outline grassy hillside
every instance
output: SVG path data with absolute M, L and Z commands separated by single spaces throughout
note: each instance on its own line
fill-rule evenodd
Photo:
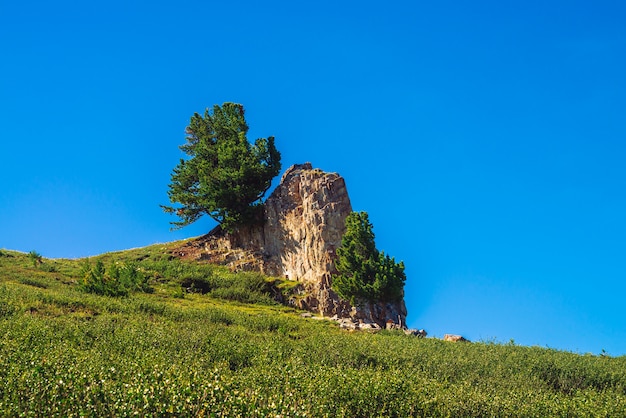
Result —
M 0 251 L 0 416 L 327 416 L 331 417 L 408 416 L 626 416 L 626 359 L 574 354 L 546 349 L 484 343 L 458 344 L 432 339 L 420 339 L 393 332 L 351 333 L 339 330 L 335 323 L 303 318 L 296 311 L 273 303 L 269 293 L 273 289 L 263 277 L 252 273 L 236 275 L 217 267 L 171 259 L 168 245 L 157 245 L 146 248 L 102 255 L 88 260 L 49 260 L 5 250 Z M 87 292 L 83 278 L 95 272 L 98 259 L 106 270 L 103 280 L 108 287 L 114 275 L 127 296 L 110 297 Z

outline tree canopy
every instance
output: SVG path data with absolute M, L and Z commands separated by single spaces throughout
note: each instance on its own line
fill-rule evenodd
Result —
M 212 111 L 207 108 L 203 115 L 195 113 L 186 129 L 186 143 L 179 147 L 190 157 L 181 160 L 172 173 L 168 193 L 170 202 L 178 206 L 162 206 L 165 211 L 176 215 L 181 219 L 171 223 L 178 229 L 194 222 L 206 214 L 221 224 L 224 229 L 230 230 L 240 225 L 251 223 L 260 218 L 261 201 L 271 184 L 272 179 L 281 171 L 281 156 L 274 143 L 274 137 L 259 138 L 253 144 L 249 142 L 246 135 L 249 129 L 244 116 L 244 107 L 240 104 L 226 102 L 222 106 L 214 105 Z
M 333 277 L 332 287 L 339 296 L 350 301 L 352 305 L 359 304 L 363 302 L 394 302 L 402 299 L 404 284 L 406 279 L 403 262 L 396 263 L 395 259 L 376 249 L 374 238 L 373 227 L 366 212 L 351 212 L 346 219 L 346 231 L 342 239 L 341 247 L 337 249 L 338 258 L 336 265 L 339 274 Z

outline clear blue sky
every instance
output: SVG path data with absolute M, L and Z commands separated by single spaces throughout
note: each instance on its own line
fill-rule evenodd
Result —
M 171 218 L 158 208 L 164 203 L 171 170 L 183 155 L 179 150 L 190 115 L 229 100 L 245 104 L 251 139 L 275 135 L 285 166 L 307 161 L 324 170 L 340 172 L 346 179 L 354 209 L 369 211 L 379 247 L 407 264 L 406 298 L 410 325 L 440 337 L 445 333 L 459 333 L 473 340 L 492 340 L 592 353 L 626 354 L 626 3 L 620 1 L 552 1 L 530 2 L 404 1 L 286 2 L 136 1 L 1 1 L 0 7 L 0 248 L 39 252 L 47 257 L 80 257 L 200 235 L 214 227 L 208 218 L 178 232 L 169 232 Z

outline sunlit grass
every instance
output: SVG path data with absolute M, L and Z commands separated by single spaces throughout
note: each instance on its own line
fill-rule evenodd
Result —
M 575 354 L 540 348 L 486 343 L 456 344 L 433 339 L 420 339 L 388 331 L 376 334 L 342 331 L 332 322 L 301 318 L 295 309 L 271 303 L 255 276 L 236 275 L 220 267 L 181 262 L 170 257 L 168 245 L 158 245 L 100 256 L 104 264 L 134 262 L 150 276 L 151 294 L 135 292 L 125 297 L 106 297 L 80 291 L 81 260 L 44 260 L 35 266 L 27 254 L 1 250 L 0 259 L 0 416 L 346 416 L 626 416 L 626 359 Z M 209 288 L 241 288 L 236 279 L 241 277 L 257 303 L 221 299 L 219 292 L 189 292 L 183 285 L 185 277 L 207 281 Z

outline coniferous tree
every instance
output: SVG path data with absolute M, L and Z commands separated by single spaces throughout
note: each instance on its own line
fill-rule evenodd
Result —
M 367 302 L 371 303 L 379 301 L 388 302 L 394 302 L 402 299 L 404 284 L 406 279 L 403 262 L 396 263 L 395 259 L 377 250 L 375 246 L 373 227 L 366 212 L 352 212 L 346 219 L 346 231 L 342 239 L 341 247 L 337 249 L 338 258 L 336 264 L 337 270 L 339 274 L 334 277 L 332 286 L 339 296 L 350 301 L 352 305 Z
M 225 103 L 221 106 L 215 105 L 211 111 L 207 108 L 203 116 L 195 112 L 186 131 L 186 143 L 180 147 L 190 158 L 186 160 L 182 159 L 172 172 L 168 193 L 170 202 L 179 206 L 162 206 L 166 212 L 178 215 L 181 220 L 171 223 L 178 228 L 191 224 L 206 214 L 221 224 L 224 229 L 230 230 L 242 224 L 251 223 L 260 217 L 262 205 L 261 200 L 281 168 L 280 154 L 275 146 L 273 137 L 257 139 L 253 144 L 248 141 L 246 135 L 249 128 L 245 120 L 243 105 L 234 103 Z

